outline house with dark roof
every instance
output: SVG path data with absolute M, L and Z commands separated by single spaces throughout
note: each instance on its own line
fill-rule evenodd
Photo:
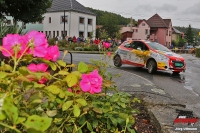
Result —
M 35 30 L 43 32 L 47 35 L 46 36 L 51 38 L 56 37 L 62 38 L 64 36 L 69 36 L 73 37 L 73 36 L 86 38 L 90 36 L 92 31 L 94 37 L 95 37 L 96 27 L 96 15 L 89 10 L 81 4 L 75 0 L 53 0 L 52 5 L 47 11 L 48 12 L 44 14 L 44 20 L 39 22 L 31 23 L 26 23 L 24 31 L 27 32 L 31 30 Z M 9 25 L 13 25 L 14 21 L 12 17 L 10 16 L 6 16 Z M 23 22 L 18 22 L 18 26 L 22 26 Z
M 175 41 L 179 39 L 179 38 L 183 38 L 184 37 L 184 33 L 179 31 L 179 30 L 174 27 L 172 27 L 172 41 Z
M 168 47 L 171 45 L 172 35 L 172 24 L 171 19 L 163 19 L 157 14 L 155 14 L 147 20 L 143 19 L 139 19 L 137 24 L 138 25 L 130 28 L 126 27 L 122 27 L 121 31 L 122 35 L 127 32 L 132 33 L 132 37 L 124 37 L 127 40 L 131 39 L 134 40 L 138 40 L 149 39 L 149 40 L 157 42 L 164 45 Z
M 93 32 L 93 37 L 95 36 L 96 26 L 96 15 L 89 10 L 81 4 L 75 0 L 53 0 L 51 8 L 48 9 L 46 14 L 44 14 L 45 17 L 43 21 L 43 31 L 47 36 L 52 37 L 70 36 L 71 37 L 75 36 L 78 37 L 82 37 L 86 38 L 89 37 Z

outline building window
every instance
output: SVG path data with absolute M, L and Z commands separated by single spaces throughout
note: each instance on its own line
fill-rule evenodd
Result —
M 88 19 L 88 25 L 92 25 L 92 19 Z
M 133 28 L 133 32 L 134 34 L 134 30 Z
M 148 35 L 148 29 L 145 29 L 145 34 Z
M 91 32 L 88 32 L 88 36 L 90 39 L 91 35 Z
M 55 38 L 55 31 L 53 31 L 53 38 Z
M 166 30 L 166 35 L 168 35 L 168 30 Z
M 84 18 L 80 17 L 79 19 L 79 23 L 82 24 L 84 24 Z
M 61 23 L 65 23 L 63 22 L 68 23 L 68 16 L 63 17 L 65 16 L 61 16 Z
M 49 23 L 51 23 L 51 17 L 49 17 Z
M 59 31 L 57 31 L 57 36 L 59 36 Z
M 137 32 L 138 32 L 138 29 L 134 30 Z
M 45 31 L 46 36 L 49 34 L 47 33 L 49 32 Z
M 84 36 L 84 32 L 80 31 L 79 33 L 79 37 L 83 37 Z
M 142 23 L 142 26 L 145 26 L 145 23 Z
M 11 24 L 11 20 L 7 20 L 7 23 L 8 25 Z
M 64 35 L 64 31 L 61 31 L 62 38 L 63 36 L 64 38 L 67 34 L 67 32 L 66 30 Z
M 51 38 L 51 31 L 49 31 L 49 33 L 48 37 Z
M 169 31 L 169 36 L 171 36 L 171 31 Z

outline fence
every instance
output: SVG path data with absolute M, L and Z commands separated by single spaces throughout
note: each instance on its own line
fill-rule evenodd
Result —
M 194 52 L 194 50 L 190 49 L 170 49 L 172 52 L 177 53 L 181 53 L 179 54 L 183 53 L 187 54 L 185 53 L 189 54 L 193 54 Z

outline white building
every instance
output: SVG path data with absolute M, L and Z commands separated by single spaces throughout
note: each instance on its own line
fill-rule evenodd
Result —
M 54 37 L 60 37 L 67 36 L 74 37 L 72 36 L 80 37 L 82 37 L 81 36 L 85 38 L 89 37 L 92 32 L 93 34 L 93 38 L 95 37 L 96 27 L 96 15 L 89 10 L 85 7 L 75 0 L 53 0 L 52 5 L 47 11 L 48 12 L 44 14 L 44 20 L 39 22 L 31 23 L 26 23 L 24 31 L 27 32 L 31 30 L 35 30 L 43 32 L 47 35 L 46 36 L 51 38 Z M 9 24 L 13 24 L 13 18 L 8 16 L 7 15 L 7 20 Z M 21 26 L 23 22 L 18 22 L 18 25 Z M 65 35 L 64 33 L 65 30 Z
M 85 38 L 89 37 L 92 31 L 93 35 L 93 37 L 95 36 L 96 26 L 96 17 L 94 13 L 93 13 L 75 0 L 53 0 L 53 2 L 51 8 L 49 8 L 47 13 L 43 16 L 45 16 L 43 23 L 43 31 L 47 36 L 54 37 L 58 36 L 60 37 L 64 35 L 64 30 L 65 32 L 65 36 L 69 36 L 71 37 L 75 36 L 78 37 L 82 36 Z

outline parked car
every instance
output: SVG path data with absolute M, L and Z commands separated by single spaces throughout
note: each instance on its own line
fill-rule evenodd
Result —
M 183 57 L 173 52 L 166 47 L 161 44 L 158 43 L 145 40 L 139 40 L 135 41 L 131 41 L 133 42 L 126 41 L 121 44 L 116 51 L 113 60 L 114 64 L 116 67 L 120 67 L 124 64 L 125 64 L 147 68 L 149 73 L 153 73 L 157 71 L 158 70 L 172 71 L 173 73 L 177 74 L 181 72 L 184 72 L 186 68 L 186 64 Z

